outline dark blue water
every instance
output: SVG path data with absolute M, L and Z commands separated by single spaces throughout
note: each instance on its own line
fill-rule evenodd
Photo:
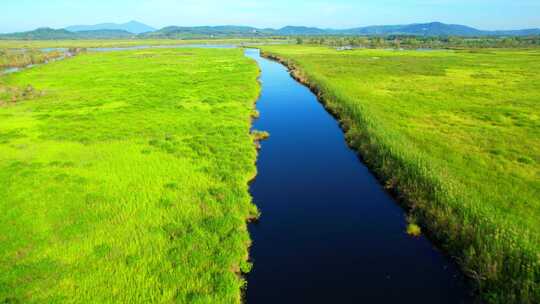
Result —
M 326 111 L 309 90 L 291 78 L 284 66 L 260 57 L 257 50 L 246 50 L 246 55 L 256 60 L 262 71 L 261 81 L 263 90 L 257 105 L 261 115 L 254 125 L 255 129 L 268 131 L 272 135 L 268 141 L 263 142 L 258 161 L 258 175 L 251 189 L 254 200 L 262 212 L 260 221 L 249 226 L 253 243 L 251 257 L 254 263 L 254 270 L 248 277 L 246 296 L 247 303 L 454 303 L 471 303 L 468 287 L 456 266 L 437 250 L 424 238 L 411 238 L 405 233 L 406 227 L 404 212 L 383 189 L 374 177 L 347 146 L 338 124 Z

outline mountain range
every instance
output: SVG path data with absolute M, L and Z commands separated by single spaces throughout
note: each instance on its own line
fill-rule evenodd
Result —
M 141 23 L 137 21 L 132 21 L 125 23 L 121 24 L 113 23 L 105 23 L 93 25 L 77 25 L 66 27 L 65 30 L 72 32 L 94 31 L 97 30 L 120 30 L 128 32 L 134 34 L 140 34 L 155 31 L 156 29 L 145 24 Z
M 137 35 L 121 30 L 110 30 L 106 29 L 102 30 L 97 30 L 73 32 L 63 29 L 39 28 L 33 31 L 8 34 L 0 34 L 0 40 L 8 40 L 6 39 L 15 40 L 56 40 L 89 39 L 121 39 L 136 38 Z
M 278 29 L 262 29 L 246 26 L 213 26 L 185 27 L 171 26 L 156 31 L 143 34 L 142 36 L 158 38 L 181 38 L 185 36 L 205 35 L 210 36 L 242 36 L 246 37 L 259 36 L 292 36 L 315 35 L 360 35 L 373 36 L 402 35 L 425 36 L 463 36 L 467 37 L 480 36 L 517 36 L 540 35 L 540 29 L 533 29 L 502 31 L 485 31 L 462 25 L 448 24 L 437 22 L 430 23 L 401 25 L 387 25 L 362 27 L 347 29 L 323 29 L 314 27 L 294 26 L 288 26 Z
M 262 37 L 277 36 L 340 35 L 382 36 L 395 35 L 428 36 L 460 36 L 465 37 L 488 36 L 525 36 L 540 35 L 540 28 L 530 29 L 502 31 L 486 31 L 462 25 L 452 24 L 446 24 L 438 22 L 401 25 L 388 25 L 361 27 L 348 29 L 323 29 L 314 27 L 294 26 L 288 26 L 278 29 L 267 28 L 263 29 L 246 26 L 204 26 L 188 27 L 170 26 L 158 30 L 137 21 L 133 21 L 123 24 L 107 23 L 95 25 L 85 25 L 71 26 L 63 29 L 40 28 L 33 31 L 0 35 L 0 39 L 22 39 L 26 40 L 37 39 L 85 39 L 130 38 L 163 38 L 174 39 L 191 38 Z

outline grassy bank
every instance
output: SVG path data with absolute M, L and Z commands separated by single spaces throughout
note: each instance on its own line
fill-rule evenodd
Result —
M 18 67 L 23 67 L 34 64 L 40 64 L 56 58 L 58 58 L 65 54 L 61 52 L 56 51 L 50 52 L 42 52 L 38 50 L 33 49 L 22 52 L 20 51 L 15 51 L 7 49 L 0 49 L 0 72 L 4 69 Z
M 240 303 L 240 289 L 245 284 L 239 273 L 250 269 L 247 259 L 249 242 L 246 221 L 257 214 L 248 191 L 248 181 L 255 176 L 256 149 L 249 131 L 254 105 L 259 89 L 257 82 L 258 68 L 238 50 L 169 49 L 85 54 L 0 78 L 0 86 L 24 88 L 32 86 L 37 93 L 19 102 L 4 103 L 0 108 L 0 301 L 4 303 Z
M 85 48 L 108 47 L 124 47 L 146 45 L 152 46 L 171 45 L 200 44 L 232 44 L 255 43 L 264 43 L 287 42 L 287 40 L 282 39 L 260 38 L 252 38 L 238 39 L 232 38 L 230 39 L 206 39 L 202 40 L 198 39 L 129 39 L 91 40 L 6 40 L 0 40 L 0 48 Z
M 296 77 L 312 87 L 330 110 L 340 117 L 348 140 L 360 153 L 372 169 L 410 208 L 412 218 L 427 229 L 446 251 L 455 256 L 467 275 L 475 281 L 484 300 L 494 303 L 536 303 L 540 302 L 540 86 L 540 51 L 534 51 L 406 51 L 367 50 L 339 51 L 324 47 L 302 46 L 264 46 L 265 55 L 280 59 L 292 68 Z

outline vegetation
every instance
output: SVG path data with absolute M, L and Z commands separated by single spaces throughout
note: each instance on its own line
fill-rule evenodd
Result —
M 94 40 L 90 39 L 86 40 L 0 40 L 0 48 L 20 49 L 25 48 L 31 49 L 50 48 L 95 48 L 118 47 L 147 46 L 166 46 L 175 45 L 198 44 L 223 44 L 232 45 L 270 43 L 278 42 L 282 43 L 287 41 L 287 39 L 274 39 L 266 38 L 262 39 L 256 38 L 246 38 L 244 39 L 121 39 L 99 40 Z
M 411 214 L 447 252 L 456 257 L 464 270 L 476 283 L 485 301 L 495 303 L 540 303 L 540 73 L 540 51 L 536 50 L 395 51 L 389 50 L 363 50 L 341 51 L 324 47 L 292 46 L 266 46 L 262 48 L 266 56 L 280 60 L 292 68 L 295 77 L 313 88 L 331 111 L 340 117 L 348 142 L 359 151 L 365 161 L 378 175 L 407 205 Z
M 294 37 L 279 36 L 280 37 L 256 38 L 236 38 L 232 39 L 220 38 L 194 39 L 165 39 L 161 38 L 149 39 L 109 39 L 105 40 L 91 39 L 45 40 L 0 40 L 0 48 L 22 49 L 59 48 L 73 47 L 84 48 L 107 47 L 153 46 L 195 44 L 232 44 L 236 45 L 249 44 L 270 44 L 277 43 L 284 44 L 288 43 L 337 47 L 370 48 L 385 49 L 389 48 L 400 49 L 449 49 L 496 48 L 540 48 L 540 36 L 508 37 L 504 38 L 498 37 L 479 37 L 475 38 L 457 37 L 430 37 L 408 36 L 301 36 Z
M 421 234 L 421 229 L 417 224 L 411 223 L 407 225 L 407 234 L 414 237 L 419 237 Z
M 48 52 L 44 52 L 37 50 L 30 50 L 22 51 L 20 50 L 16 51 L 5 49 L 0 49 L 0 73 L 2 69 L 24 67 L 29 65 L 40 64 L 58 58 L 64 55 L 64 53 L 58 51 Z
M 247 255 L 250 241 L 245 221 L 258 215 L 248 192 L 248 183 L 255 175 L 256 150 L 250 131 L 254 103 L 259 91 L 257 82 L 258 70 L 254 62 L 244 57 L 240 49 L 222 50 L 200 49 L 160 49 L 104 53 L 90 53 L 1 77 L 0 86 L 24 89 L 31 86 L 36 93 L 19 102 L 5 102 L 0 108 L 0 274 L 0 303 L 143 303 L 147 302 L 214 303 L 240 303 L 240 289 L 245 283 L 238 273 L 250 271 Z
M 389 35 L 387 36 L 321 36 L 299 37 L 295 40 L 297 44 L 322 45 L 336 47 L 365 48 L 373 48 L 384 49 L 388 48 L 397 49 L 461 49 L 484 48 L 540 48 L 540 35 L 525 36 L 517 37 L 492 37 L 488 36 L 470 37 L 448 36 L 423 36 L 401 35 Z
M 267 140 L 270 136 L 270 134 L 266 131 L 253 130 L 252 133 L 252 135 L 255 141 L 262 141 Z

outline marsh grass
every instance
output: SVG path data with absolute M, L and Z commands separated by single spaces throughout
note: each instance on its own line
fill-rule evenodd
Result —
M 262 141 L 267 140 L 270 136 L 269 132 L 265 131 L 253 130 L 251 133 L 255 141 Z
M 413 237 L 420 237 L 421 235 L 421 228 L 416 224 L 408 224 L 407 229 L 407 234 L 408 234 Z
M 23 90 L 29 87 L 47 94 L 0 107 L 0 302 L 31 303 L 240 303 L 240 290 L 245 284 L 239 273 L 251 270 L 247 257 L 250 241 L 245 220 L 258 216 L 248 191 L 248 183 L 255 175 L 256 150 L 250 132 L 252 111 L 259 92 L 257 66 L 238 49 L 230 50 L 183 49 L 179 50 L 152 50 L 86 54 L 17 73 L 0 77 L 3 86 Z
M 262 148 L 261 141 L 267 140 L 270 136 L 271 135 L 267 132 L 266 131 L 252 130 L 251 134 L 255 143 L 257 150 L 259 150 Z
M 29 65 L 41 64 L 50 60 L 58 58 L 64 55 L 62 52 L 57 51 L 47 52 L 43 52 L 36 49 L 20 50 L 0 49 L 0 73 L 3 69 L 12 68 L 16 68 L 25 67 Z
M 321 98 L 328 109 L 339 117 L 350 145 L 359 151 L 364 160 L 386 185 L 394 190 L 418 221 L 447 252 L 456 257 L 466 274 L 474 280 L 483 298 L 490 303 L 540 303 L 540 130 L 538 118 L 540 113 L 540 63 L 537 50 L 486 50 L 482 52 L 452 51 L 415 52 L 411 51 L 361 50 L 342 52 L 322 47 L 300 46 L 264 46 L 263 50 L 266 56 L 277 58 L 293 69 L 296 78 L 308 84 Z
M 407 218 L 407 222 L 408 222 L 406 230 L 407 234 L 413 237 L 420 237 L 422 233 L 421 227 L 417 224 L 417 220 L 414 215 L 409 215 Z

